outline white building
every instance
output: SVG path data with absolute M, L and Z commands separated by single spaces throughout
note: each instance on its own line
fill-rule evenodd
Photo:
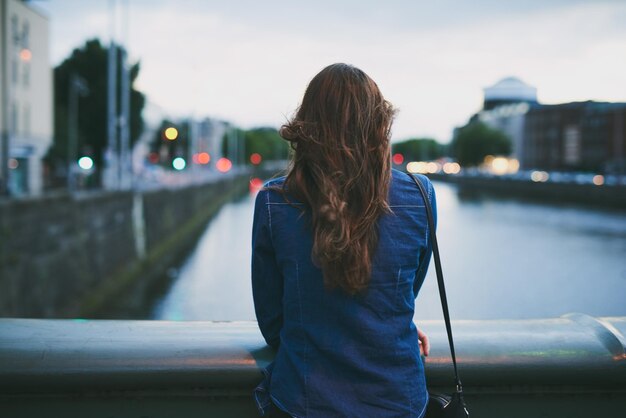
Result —
M 48 18 L 24 1 L 12 0 L 1 0 L 0 5 L 0 67 L 1 71 L 0 124 L 0 188 L 5 188 L 7 173 L 9 178 L 9 187 L 12 195 L 38 194 L 42 191 L 43 185 L 42 160 L 52 142 L 53 132 L 53 96 L 52 73 L 49 54 L 49 25 Z
M 524 102 L 529 103 L 537 103 L 537 93 L 536 88 L 525 83 L 521 80 L 515 77 L 506 77 L 495 84 L 483 89 L 484 95 L 484 101 L 483 110 L 489 110 L 501 105 L 507 104 Z
M 229 131 L 230 128 L 228 123 L 224 121 L 212 118 L 205 118 L 198 123 L 197 136 L 193 149 L 193 152 L 206 152 L 210 155 L 211 163 L 209 167 L 214 168 L 215 164 L 219 158 L 223 157 L 222 152 L 222 141 L 224 137 Z
M 525 116 L 533 104 L 537 104 L 537 92 L 535 88 L 514 77 L 507 77 L 492 86 L 484 88 L 484 104 L 483 109 L 478 114 L 478 119 L 492 128 L 497 129 L 503 132 L 511 139 L 512 145 L 512 151 L 511 156 L 519 160 L 522 165 L 523 154 L 522 149 L 523 145 Z

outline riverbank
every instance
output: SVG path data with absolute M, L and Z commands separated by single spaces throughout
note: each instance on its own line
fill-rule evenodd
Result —
M 508 177 L 494 176 L 473 176 L 436 173 L 426 175 L 432 180 L 456 184 L 460 193 L 470 197 L 483 195 L 508 197 L 543 201 L 555 203 L 573 203 L 587 206 L 626 210 L 626 185 L 604 185 L 569 183 L 547 182 L 535 182 L 528 180 L 516 179 Z

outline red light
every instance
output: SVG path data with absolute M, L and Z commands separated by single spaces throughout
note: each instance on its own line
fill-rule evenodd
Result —
M 399 153 L 397 153 L 393 155 L 392 160 L 394 164 L 399 165 L 403 163 L 404 159 L 403 155 Z
M 232 168 L 232 163 L 229 159 L 225 158 L 221 158 L 217 161 L 216 166 L 217 170 L 224 173 L 228 171 Z
M 262 187 L 263 185 L 263 181 L 259 178 L 252 178 L 250 181 L 250 183 L 249 188 L 252 193 L 259 191 Z
M 195 164 L 199 164 L 199 154 L 193 154 L 192 159 L 193 163 Z
M 152 153 L 149 153 L 148 158 L 149 162 L 153 164 L 158 163 L 159 159 L 159 157 L 158 153 L 154 152 L 150 152 Z
M 252 164 L 257 165 L 262 161 L 262 158 L 260 154 L 258 153 L 254 153 L 250 155 L 250 161 Z
M 210 160 L 210 156 L 207 152 L 203 152 L 199 154 L 198 155 L 198 162 L 201 164 L 208 164 Z

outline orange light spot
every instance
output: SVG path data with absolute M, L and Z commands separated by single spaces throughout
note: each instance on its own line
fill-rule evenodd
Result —
M 198 162 L 201 164 L 208 164 L 210 161 L 210 156 L 207 152 L 203 152 L 198 154 Z
M 217 161 L 216 166 L 217 170 L 224 173 L 228 171 L 232 168 L 232 162 L 227 158 L 222 157 Z
M 592 180 L 593 184 L 599 186 L 604 184 L 604 176 L 602 175 L 595 175 Z
M 20 51 L 20 58 L 22 61 L 29 62 L 32 58 L 32 52 L 28 49 L 25 48 Z

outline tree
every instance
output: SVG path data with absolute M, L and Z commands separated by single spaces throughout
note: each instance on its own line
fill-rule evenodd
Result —
M 288 158 L 290 148 L 288 142 L 281 138 L 278 132 L 275 128 L 267 127 L 260 127 L 245 131 L 244 135 L 245 141 L 245 150 L 246 160 L 249 161 L 250 156 L 254 153 L 260 154 L 264 160 L 283 160 Z
M 392 144 L 392 154 L 398 153 L 402 154 L 405 160 L 410 161 L 425 161 L 437 159 L 445 155 L 445 146 L 430 138 L 415 138 L 407 140 L 401 142 Z
M 259 127 L 248 130 L 242 130 L 238 129 L 236 133 L 238 139 L 243 137 L 244 145 L 244 152 L 246 163 L 250 163 L 250 156 L 254 153 L 259 153 L 264 160 L 279 160 L 288 158 L 290 148 L 288 142 L 281 138 L 277 130 L 272 127 Z M 230 144 L 228 140 L 228 134 L 223 137 L 222 148 L 224 155 L 228 155 L 228 148 Z
M 75 49 L 70 56 L 54 69 L 54 141 L 46 157 L 47 162 L 53 169 L 57 167 L 65 167 L 68 156 L 68 111 L 69 85 L 72 75 L 77 75 L 86 81 L 89 92 L 86 96 L 79 98 L 77 148 L 78 154 L 91 156 L 100 174 L 103 164 L 103 154 L 107 144 L 107 116 L 108 48 L 102 46 L 98 39 L 90 39 L 80 48 Z M 131 66 L 130 71 L 131 88 L 130 101 L 130 140 L 132 145 L 142 133 L 144 126 L 142 111 L 146 100 L 142 93 L 131 87 L 139 73 L 140 67 L 138 62 Z M 118 57 L 118 80 L 121 80 L 121 53 Z
M 471 122 L 458 130 L 452 143 L 452 150 L 454 155 L 462 166 L 475 166 L 481 164 L 487 155 L 508 155 L 511 151 L 511 142 L 507 135 L 500 130 L 494 129 L 481 122 Z

